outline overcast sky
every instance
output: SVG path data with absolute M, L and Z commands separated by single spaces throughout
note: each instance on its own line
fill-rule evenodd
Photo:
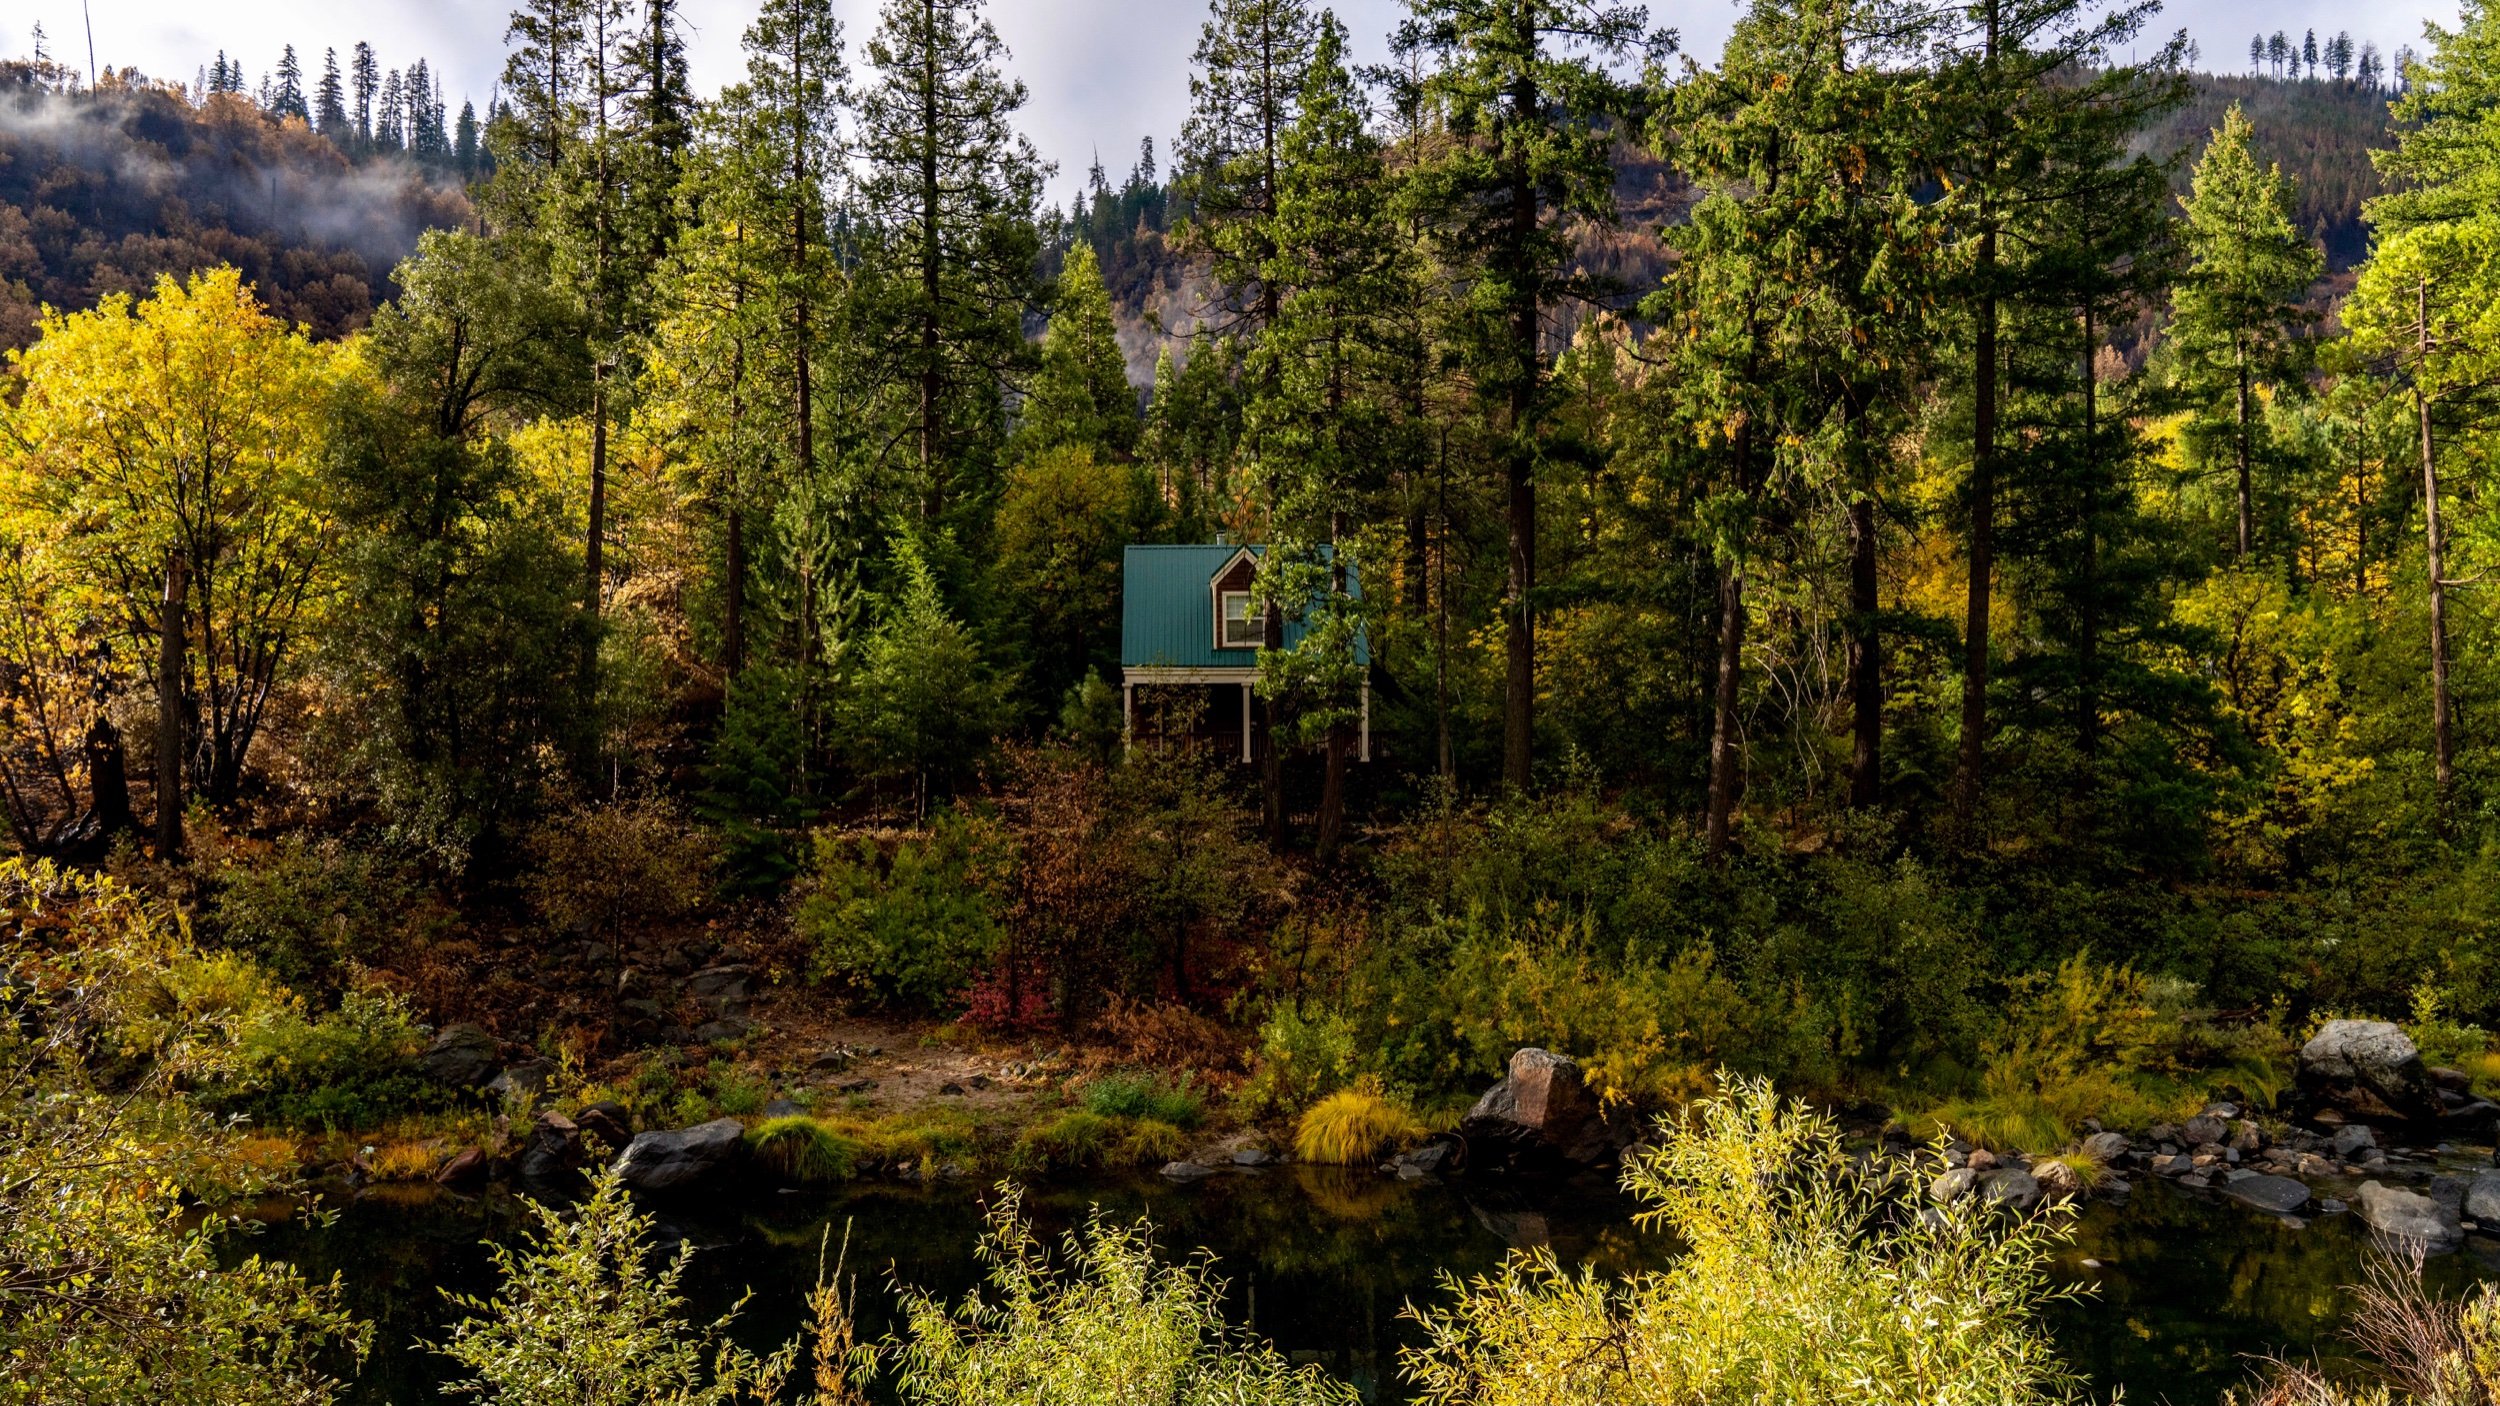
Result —
M 92 14 L 96 60 L 105 67 L 133 65 L 154 76 L 190 81 L 221 47 L 256 78 L 274 65 L 283 44 L 295 43 L 310 76 L 318 73 L 323 50 L 369 41 L 388 68 L 422 57 L 436 68 L 454 113 L 465 96 L 483 102 L 500 72 L 508 0 L 371 0 L 348 6 L 334 0 L 86 0 Z M 1139 137 L 1152 134 L 1163 152 L 1186 110 L 1188 62 L 1205 10 L 1203 0 L 993 0 L 992 15 L 1032 96 L 1024 127 L 1061 172 L 1053 193 L 1070 191 L 1098 150 L 1116 178 L 1132 164 Z M 2154 27 L 2161 37 L 2183 26 L 2200 45 L 2208 68 L 2241 70 L 2250 33 L 2348 30 L 2391 53 L 2399 43 L 2419 43 L 2423 20 L 2456 21 L 2455 0 L 2390 0 L 2357 8 L 2348 0 L 2172 0 Z M 739 38 L 758 0 L 682 0 L 697 86 L 706 93 L 738 75 Z M 25 56 L 35 23 L 43 25 L 54 58 L 83 66 L 86 50 L 80 0 L 0 0 L 0 55 Z M 1680 29 L 1689 53 L 1713 57 L 1738 9 L 1735 0 L 1653 0 L 1652 22 Z M 1406 0 L 1335 0 L 1360 60 L 1379 58 Z M 855 56 L 875 22 L 876 0 L 833 0 Z

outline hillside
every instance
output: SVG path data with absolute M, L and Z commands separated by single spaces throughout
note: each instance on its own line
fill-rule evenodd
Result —
M 2234 102 L 2240 104 L 2254 127 L 2257 150 L 2263 158 L 2278 162 L 2296 184 L 2299 225 L 2324 244 L 2331 274 L 2347 270 L 2367 256 L 2368 232 L 2362 221 L 2362 204 L 2380 189 L 2369 151 L 2388 143 L 2389 92 L 2355 82 L 2198 75 L 2192 101 L 2141 138 L 2140 149 L 2159 154 L 2184 153 L 2174 181 L 2184 195 L 2190 166 Z
M 160 273 L 183 274 L 225 263 L 239 268 L 275 313 L 327 337 L 355 329 L 386 294 L 388 273 L 425 228 L 463 223 L 470 208 L 458 186 L 395 157 L 354 162 L 299 121 L 274 119 L 240 94 L 218 93 L 196 108 L 177 91 L 109 75 L 94 92 L 60 93 L 27 63 L 0 64 L 0 347 L 18 348 L 30 341 L 40 306 L 81 309 L 114 292 L 144 292 Z

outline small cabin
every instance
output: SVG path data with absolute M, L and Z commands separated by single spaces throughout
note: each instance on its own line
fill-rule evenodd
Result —
M 1125 740 L 1132 746 L 1142 741 L 1220 745 L 1247 764 L 1262 756 L 1269 740 L 1254 697 L 1264 622 L 1252 605 L 1252 587 L 1262 550 L 1256 546 L 1219 544 L 1129 545 L 1123 563 L 1122 691 Z M 1371 760 L 1369 681 L 1362 685 L 1358 759 Z M 1299 612 L 1286 613 L 1283 645 L 1297 645 L 1305 628 Z M 1357 635 L 1357 662 L 1368 668 L 1368 641 Z M 1360 585 L 1349 565 L 1346 590 L 1359 598 Z

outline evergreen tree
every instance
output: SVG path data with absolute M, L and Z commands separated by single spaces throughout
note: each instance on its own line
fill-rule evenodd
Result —
M 353 136 L 345 104 L 344 89 L 335 48 L 325 50 L 324 70 L 316 91 L 313 121 L 316 130 L 335 145 L 343 149 L 350 148 Z
M 384 78 L 378 103 L 373 141 L 374 149 L 389 154 L 402 154 L 406 146 L 406 96 L 402 72 L 391 69 Z
M 284 46 L 275 74 L 275 81 L 267 107 L 271 114 L 282 119 L 289 117 L 309 121 L 310 115 L 303 88 L 301 66 L 292 43 Z
M 2252 127 L 2235 104 L 2196 167 L 2191 195 L 2186 202 L 2188 269 L 2173 299 L 2172 343 L 2179 357 L 2182 388 L 2198 406 L 2190 440 L 2212 460 L 2215 441 L 2225 443 L 2236 477 L 2236 550 L 2244 558 L 2257 549 L 2255 464 L 2264 454 L 2257 396 L 2264 390 L 2294 389 L 2304 347 L 2296 334 L 2309 321 L 2300 303 L 2322 269 L 2322 256 L 2294 225 L 2292 187 L 2278 165 L 2260 166 L 2251 145 Z
M 876 355 L 902 385 L 920 476 L 923 514 L 934 519 L 961 496 L 986 496 L 989 485 L 957 482 L 968 437 L 992 421 L 1001 381 L 1014 375 L 1029 355 L 1021 319 L 1036 300 L 1034 215 L 1044 165 L 1010 123 L 1028 94 L 1000 71 L 1007 54 L 979 0 L 888 0 L 867 52 L 877 76 L 859 105 L 860 209 L 877 231 L 866 272 L 879 305 L 874 320 L 889 330 Z
M 371 148 L 375 140 L 374 107 L 379 88 L 379 67 L 374 52 L 369 44 L 359 41 L 354 49 L 350 72 L 354 102 L 355 132 L 356 145 L 360 153 Z
M 1502 611 L 1505 631 L 1504 780 L 1523 792 L 1531 784 L 1534 730 L 1537 513 L 1535 471 L 1548 410 L 1545 321 L 1562 302 L 1599 294 L 1573 258 L 1577 228 L 1615 220 L 1612 124 L 1635 109 L 1635 97 L 1614 74 L 1617 66 L 1641 54 L 1662 58 L 1673 37 L 1648 33 L 1646 11 L 1601 0 L 1416 0 L 1413 16 L 1397 37 L 1399 51 L 1431 60 L 1421 97 L 1443 115 L 1450 138 L 1425 157 L 1412 178 L 1430 204 L 1452 257 L 1473 286 L 1466 299 L 1471 317 L 1458 331 L 1460 346 L 1488 410 L 1499 419 L 1509 571 Z
M 479 125 L 473 104 L 465 99 L 457 120 L 452 157 L 455 169 L 467 180 L 476 181 L 485 174 L 481 169 L 481 152 Z
M 1028 456 L 1062 445 L 1085 446 L 1107 461 L 1127 461 L 1133 454 L 1140 434 L 1136 392 L 1127 379 L 1126 360 L 1120 349 L 1110 296 L 1102 281 L 1098 261 L 1090 244 L 1078 242 L 1067 251 L 1053 304 L 1053 315 L 1044 336 L 1039 368 L 1024 403 L 1017 438 L 1018 452 Z
M 1191 109 L 1180 138 L 1178 188 L 1192 208 L 1185 239 L 1210 250 L 1222 299 L 1217 334 L 1253 336 L 1275 318 L 1282 292 L 1267 285 L 1283 138 L 1297 116 L 1304 76 L 1318 36 L 1319 22 L 1306 0 L 1212 0 L 1193 61 Z
M 685 46 L 677 15 L 678 0 L 645 0 L 645 13 L 638 34 L 627 44 L 624 60 L 631 92 L 625 103 L 628 124 L 633 134 L 629 237 L 641 241 L 645 259 L 654 265 L 665 256 L 679 229 L 679 165 L 692 140 L 692 121 L 696 103 L 689 84 Z
M 2015 215 L 2059 194 L 2049 181 L 2098 181 L 2099 174 L 2061 166 L 2053 153 L 2081 127 L 2108 124 L 2127 131 L 2149 111 L 2172 98 L 2151 80 L 2181 67 L 2183 40 L 2175 39 L 2148 64 L 2113 62 L 2114 49 L 2134 37 L 2158 6 L 2148 0 L 2104 12 L 2082 0 L 1981 0 L 1962 13 L 1945 50 L 1950 99 L 1940 132 L 1950 217 L 1968 263 L 1958 297 L 1970 313 L 1971 442 L 1969 479 L 1965 499 L 1967 543 L 1961 722 L 1954 802 L 1955 821 L 1966 837 L 1974 836 L 1986 769 L 2001 410 L 2005 350 L 2000 341 L 2002 306 L 2012 288 L 2001 245 Z

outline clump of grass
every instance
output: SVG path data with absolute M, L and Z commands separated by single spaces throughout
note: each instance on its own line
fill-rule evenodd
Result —
M 852 1140 L 858 1148 L 858 1161 L 881 1165 L 909 1161 L 925 1169 L 944 1161 L 975 1163 L 979 1149 L 979 1129 L 970 1114 L 950 1109 L 932 1108 L 900 1112 L 875 1120 L 823 1116 L 817 1120 L 836 1134 Z
M 1114 1117 L 1079 1108 L 1066 1111 L 1048 1123 L 1035 1124 L 1021 1133 L 1009 1154 L 1010 1168 L 1027 1175 L 1056 1170 L 1102 1169 L 1157 1165 L 1179 1158 L 1186 1148 L 1183 1130 L 1160 1119 Z
M 370 1175 L 377 1181 L 416 1181 L 430 1177 L 448 1158 L 448 1151 L 443 1143 L 430 1139 L 416 1142 L 388 1141 L 379 1144 L 367 1160 Z
M 2034 1159 L 2034 1172 L 2049 1163 L 2061 1165 L 2072 1173 L 2076 1187 L 2079 1192 L 2088 1194 L 2100 1185 L 2107 1175 L 2106 1164 L 2080 1149 Z
M 1375 1087 L 1358 1086 L 1333 1093 L 1303 1113 L 1295 1135 L 1295 1155 L 1304 1162 L 1331 1165 L 1357 1165 L 1374 1161 L 1395 1145 L 1423 1135 L 1425 1128 L 1410 1110 Z
M 1168 1084 L 1143 1074 L 1121 1073 L 1101 1077 L 1087 1084 L 1079 1097 L 1084 1109 L 1101 1117 L 1156 1121 L 1179 1128 L 1193 1128 L 1204 1119 L 1204 1102 L 1186 1073 L 1177 1084 Z
M 815 1184 L 846 1180 L 854 1174 L 861 1150 L 858 1142 L 836 1133 L 813 1118 L 801 1115 L 770 1119 L 747 1134 L 749 1144 L 758 1161 L 783 1180 L 799 1184 Z

